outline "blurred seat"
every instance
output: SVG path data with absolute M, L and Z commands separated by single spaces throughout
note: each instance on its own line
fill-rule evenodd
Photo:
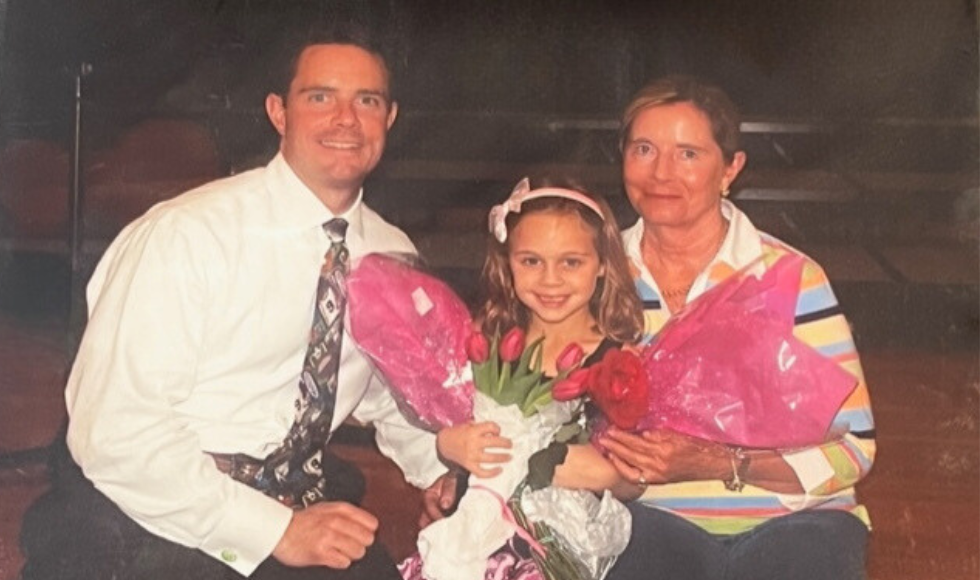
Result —
M 111 238 L 124 226 L 156 203 L 224 175 L 215 141 L 207 128 L 196 122 L 178 119 L 149 119 L 125 130 L 111 149 L 86 152 L 83 158 L 84 215 L 84 237 L 89 240 Z M 62 145 L 48 141 L 33 139 L 12 142 L 0 152 L 0 207 L 3 211 L 0 235 L 20 241 L 63 240 L 67 236 L 68 212 L 69 154 Z
M 126 224 L 143 213 L 154 204 L 223 175 L 216 144 L 209 130 L 197 122 L 178 119 L 151 119 L 142 122 L 125 131 L 111 150 L 94 153 L 86 165 L 85 180 L 86 193 L 85 224 L 87 237 L 102 238 L 112 237 Z
M 4 237 L 37 239 L 54 238 L 62 239 L 67 235 L 68 171 L 69 164 L 67 151 L 59 144 L 38 139 L 11 141 L 0 153 L 0 207 L 3 211 L 0 232 Z

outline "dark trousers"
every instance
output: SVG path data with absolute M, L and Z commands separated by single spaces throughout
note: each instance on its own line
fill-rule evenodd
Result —
M 146 531 L 126 515 L 83 476 L 62 444 L 56 447 L 52 464 L 52 489 L 35 502 L 24 517 L 21 534 L 21 547 L 26 557 L 21 580 L 226 580 L 242 578 L 236 571 L 199 551 L 163 539 Z M 324 567 L 289 568 L 270 557 L 249 577 L 262 580 L 401 580 L 396 567 L 383 547 L 375 542 L 363 558 L 344 571 Z M 363 478 L 355 466 L 332 456 L 326 468 L 336 483 L 330 500 L 358 503 L 363 493 Z
M 838 511 L 803 511 L 770 520 L 745 533 L 728 536 L 715 536 L 673 514 L 634 502 L 629 507 L 634 520 L 630 543 L 608 576 L 608 580 L 641 580 L 666 579 L 689 580 L 859 580 L 865 578 L 865 550 L 868 532 L 866 526 L 852 514 Z

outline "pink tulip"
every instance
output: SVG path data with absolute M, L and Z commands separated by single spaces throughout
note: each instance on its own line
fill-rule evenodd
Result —
M 467 337 L 464 346 L 468 358 L 472 363 L 481 364 L 486 362 L 489 357 L 489 345 L 485 336 L 479 332 L 475 332 Z
M 506 362 L 513 362 L 520 358 L 525 346 L 525 333 L 519 328 L 515 327 L 505 334 L 500 343 L 499 350 L 499 354 L 501 359 Z
M 552 390 L 552 398 L 559 401 L 565 401 L 574 399 L 583 395 L 587 390 L 589 373 L 589 369 L 577 369 L 571 373 L 564 379 L 556 383 Z
M 581 346 L 576 343 L 571 343 L 565 347 L 556 360 L 556 367 L 558 372 L 562 372 L 569 370 L 578 366 L 584 357 L 584 352 Z

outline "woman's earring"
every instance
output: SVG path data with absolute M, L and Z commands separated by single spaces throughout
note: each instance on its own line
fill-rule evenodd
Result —
M 723 198 L 727 198 L 730 194 L 730 189 L 726 187 L 721 193 L 721 195 Z

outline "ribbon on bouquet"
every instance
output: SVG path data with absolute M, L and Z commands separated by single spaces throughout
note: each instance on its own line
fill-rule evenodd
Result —
M 512 525 L 516 535 L 529 544 L 530 547 L 542 557 L 546 556 L 546 550 L 528 531 L 518 523 L 512 511 L 500 494 L 482 485 L 471 485 L 469 489 L 485 491 L 498 501 L 501 509 L 501 515 L 506 522 Z

